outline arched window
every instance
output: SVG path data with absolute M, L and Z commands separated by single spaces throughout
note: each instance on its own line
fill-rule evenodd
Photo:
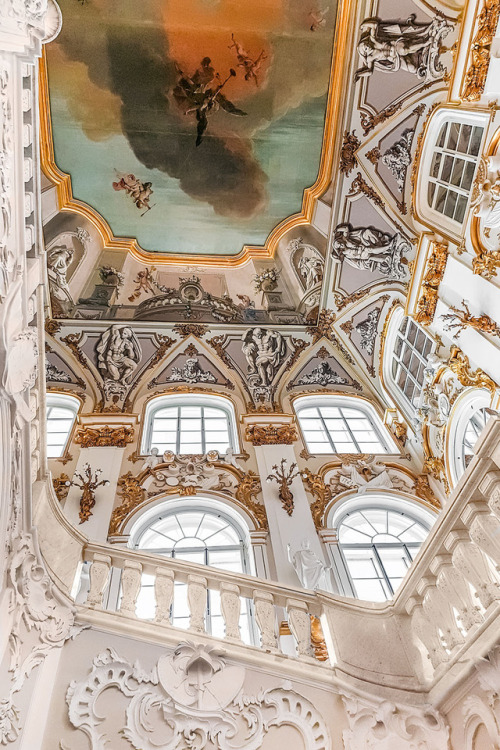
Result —
M 372 601 L 384 601 L 392 598 L 403 579 L 415 556 L 428 533 L 428 528 L 415 518 L 398 511 L 385 508 L 365 507 L 344 515 L 338 527 L 338 538 L 356 598 Z
M 198 507 L 194 499 L 188 508 L 178 508 L 160 511 L 139 528 L 133 536 L 132 547 L 148 552 L 197 564 L 211 566 L 236 573 L 250 573 L 248 550 L 248 532 L 227 514 L 209 507 L 202 500 Z M 207 590 L 207 632 L 218 637 L 223 637 L 224 631 L 219 591 Z M 172 610 L 172 622 L 176 627 L 185 628 L 189 627 L 189 611 L 187 599 L 187 585 L 176 582 Z M 139 616 L 146 618 L 154 616 L 154 582 L 152 576 L 143 575 L 142 586 L 137 605 Z M 243 639 L 250 643 L 250 612 L 247 600 L 242 599 L 240 626 Z
M 458 237 L 466 215 L 477 166 L 482 150 L 487 118 L 482 112 L 459 111 L 442 108 L 436 111 L 428 125 L 416 186 L 416 197 L 415 204 L 417 213 L 422 212 L 435 229 L 444 230 Z
M 489 418 L 486 409 L 490 404 L 490 394 L 484 389 L 472 389 L 456 402 L 454 415 L 449 427 L 451 454 L 449 454 L 451 478 L 454 484 L 458 481 L 468 466 L 474 454 L 476 443 Z
M 149 453 L 153 447 L 158 448 L 160 453 L 171 451 L 177 454 L 204 454 L 208 451 L 215 450 L 222 454 L 226 452 L 228 447 L 232 447 L 235 452 L 239 452 L 236 423 L 232 404 L 225 398 L 214 396 L 201 397 L 194 394 L 186 397 L 165 396 L 155 399 L 149 403 L 146 412 L 142 452 Z
M 47 458 L 59 458 L 64 454 L 68 439 L 78 412 L 80 403 L 78 399 L 69 395 L 53 394 L 48 394 L 46 402 L 47 434 Z
M 404 397 L 407 403 L 414 408 L 418 405 L 424 382 L 424 373 L 429 355 L 433 347 L 433 341 L 410 317 L 403 317 L 399 315 L 400 322 L 398 327 L 396 319 L 394 322 L 397 328 L 393 341 L 389 336 L 388 344 L 392 344 L 391 367 L 391 378 L 394 384 Z
M 460 224 L 463 222 L 472 185 L 484 130 L 482 126 L 456 120 L 447 120 L 441 124 L 433 153 L 428 181 L 428 190 L 427 199 L 429 207 Z
M 314 454 L 355 453 L 372 453 L 376 454 L 389 452 L 389 445 L 383 434 L 383 429 L 374 410 L 365 402 L 358 399 L 333 396 L 319 397 L 304 397 L 295 403 L 297 417 L 309 451 Z

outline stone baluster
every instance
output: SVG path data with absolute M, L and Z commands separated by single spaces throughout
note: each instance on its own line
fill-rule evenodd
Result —
M 434 669 L 436 669 L 448 660 L 449 656 L 443 645 L 435 624 L 429 620 L 425 614 L 421 603 L 417 603 L 411 615 L 411 623 L 412 629 L 416 636 L 424 646 L 428 652 L 430 661 Z
M 462 573 L 453 566 L 451 555 L 447 554 L 445 555 L 437 555 L 431 563 L 430 568 L 437 576 L 436 584 L 438 589 L 457 611 L 462 625 L 467 632 L 475 625 L 483 621 L 479 606 L 474 603 L 468 582 L 464 577 Z
M 195 575 L 188 575 L 188 592 L 187 596 L 190 613 L 190 630 L 199 633 L 205 633 L 205 617 L 207 602 L 207 579 L 201 576 Z
M 429 621 L 431 622 L 441 631 L 444 644 L 448 650 L 452 650 L 456 647 L 464 643 L 464 638 L 457 625 L 456 618 L 450 602 L 437 588 L 435 579 L 424 577 L 419 583 L 417 587 L 417 591 L 423 598 L 423 609 Z
M 133 561 L 126 561 L 124 564 L 121 580 L 122 596 L 119 609 L 120 614 L 136 617 L 136 603 L 141 588 L 142 566 L 139 562 Z
M 496 486 L 491 493 L 491 495 L 488 500 L 488 504 L 491 511 L 494 514 L 496 518 L 500 520 L 500 487 Z
M 480 513 L 472 519 L 469 529 L 469 533 L 472 540 L 484 552 L 489 556 L 498 570 L 500 569 L 500 523 L 497 518 L 489 513 Z
M 484 555 L 477 545 L 473 543 L 465 530 L 458 530 L 450 533 L 449 537 L 445 540 L 445 544 L 451 553 L 453 563 L 475 589 L 476 595 L 484 609 L 488 609 L 491 604 L 500 598 L 499 582 L 495 577 Z
M 86 601 L 86 605 L 92 608 L 102 609 L 103 594 L 108 580 L 111 567 L 111 557 L 109 556 L 96 553 L 91 564 L 89 576 L 90 578 L 90 586 Z
M 274 599 L 271 593 L 255 590 L 253 593 L 257 623 L 259 627 L 261 636 L 261 647 L 268 652 L 277 652 L 276 618 L 274 602 Z
M 312 657 L 311 638 L 311 622 L 308 610 L 308 605 L 302 601 L 293 599 L 289 599 L 286 604 L 288 615 L 290 629 L 297 643 L 297 651 L 299 657 Z
M 171 625 L 170 616 L 170 611 L 173 599 L 174 587 L 174 572 L 163 568 L 157 567 L 155 570 L 155 579 L 154 588 L 156 605 L 155 618 L 155 622 L 167 625 Z
M 229 640 L 240 642 L 241 638 L 239 626 L 240 613 L 241 609 L 240 590 L 237 585 L 226 583 L 221 583 L 220 587 L 221 603 L 221 609 L 225 625 L 225 638 Z

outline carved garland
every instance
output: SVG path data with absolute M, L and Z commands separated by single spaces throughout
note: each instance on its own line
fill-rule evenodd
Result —
M 99 447 L 118 447 L 125 448 L 127 444 L 133 442 L 134 434 L 134 430 L 132 427 L 122 426 L 115 428 L 107 426 L 93 428 L 91 427 L 84 427 L 78 430 L 75 439 L 75 443 L 80 444 L 82 448 Z
M 352 183 L 349 191 L 346 197 L 353 197 L 358 194 L 362 193 L 376 205 L 381 208 L 385 208 L 385 204 L 376 191 L 366 183 L 366 182 L 359 171 Z
M 274 425 L 247 425 L 245 433 L 245 439 L 250 442 L 255 446 L 272 445 L 292 445 L 298 438 L 297 432 L 295 426 L 291 425 Z
M 436 243 L 433 247 L 427 263 L 425 274 L 422 281 L 420 297 L 418 301 L 415 317 L 416 321 L 425 325 L 429 325 L 433 320 L 437 304 L 439 287 L 444 275 L 448 256 L 448 246 L 444 243 Z
M 477 30 L 471 46 L 471 61 L 465 77 L 461 99 L 470 102 L 478 101 L 483 93 L 488 72 L 490 57 L 490 48 L 495 35 L 500 13 L 500 0 L 486 0 L 479 16 Z

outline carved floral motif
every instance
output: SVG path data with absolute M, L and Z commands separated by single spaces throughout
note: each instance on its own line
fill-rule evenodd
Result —
M 453 337 L 457 338 L 461 331 L 466 330 L 467 326 L 475 330 L 495 336 L 500 338 L 500 327 L 490 316 L 483 314 L 477 316 L 473 316 L 466 301 L 462 299 L 462 310 L 454 306 L 450 306 L 451 313 L 440 315 L 444 323 L 445 330 L 451 331 L 455 331 Z
M 352 133 L 345 131 L 344 133 L 341 151 L 339 168 L 342 173 L 348 176 L 357 164 L 357 159 L 355 154 L 361 143 L 355 134 L 354 129 Z
M 254 446 L 271 445 L 290 445 L 298 439 L 296 428 L 292 425 L 278 425 L 271 424 L 267 425 L 247 425 L 245 433 L 245 440 L 251 442 Z
M 119 447 L 123 448 L 133 441 L 134 437 L 134 428 L 126 426 L 121 426 L 114 428 L 108 426 L 96 427 L 88 427 L 86 426 L 78 430 L 75 439 L 75 443 L 80 444 L 82 448 L 99 447 Z
M 421 293 L 418 302 L 415 318 L 420 324 L 429 325 L 433 320 L 437 304 L 439 287 L 445 272 L 448 255 L 448 248 L 446 244 L 442 243 L 435 243 L 433 247 L 427 263 L 421 286 Z
M 498 386 L 484 371 L 479 368 L 472 370 L 468 358 L 458 347 L 452 349 L 450 358 L 447 364 L 457 377 L 460 383 L 466 387 L 471 386 L 479 388 L 485 388 L 494 393 Z

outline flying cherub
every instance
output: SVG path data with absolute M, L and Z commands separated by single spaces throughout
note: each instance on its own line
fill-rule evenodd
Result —
M 178 107 L 187 115 L 194 112 L 197 120 L 197 134 L 196 147 L 201 144 L 205 131 L 208 125 L 208 117 L 221 108 L 228 113 L 239 116 L 245 116 L 247 113 L 237 107 L 222 94 L 222 90 L 231 77 L 236 77 L 236 72 L 231 68 L 228 76 L 222 82 L 219 74 L 214 72 L 210 58 L 204 57 L 200 66 L 192 77 L 187 76 L 177 65 L 178 81 L 172 92 Z
M 252 60 L 248 53 L 235 39 L 233 34 L 231 34 L 232 42 L 228 49 L 235 49 L 238 62 L 238 67 L 242 67 L 245 72 L 245 80 L 253 79 L 257 87 L 259 84 L 257 75 L 261 69 L 263 62 L 268 58 L 263 49 L 255 60 Z
M 323 10 L 310 10 L 309 17 L 312 22 L 310 26 L 310 31 L 315 32 L 326 25 L 326 17 L 330 8 L 328 7 Z
M 150 204 L 150 199 L 153 192 L 151 182 L 144 182 L 139 179 L 133 174 L 122 173 L 114 169 L 118 179 L 112 183 L 114 190 L 119 191 L 124 190 L 129 197 L 131 197 L 134 203 L 138 209 L 146 209 L 142 215 L 153 208 Z

